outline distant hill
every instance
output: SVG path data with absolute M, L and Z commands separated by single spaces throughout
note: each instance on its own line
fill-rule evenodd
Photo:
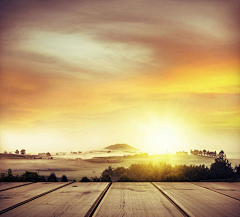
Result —
M 140 151 L 140 150 L 129 145 L 125 144 L 114 144 L 116 145 L 111 145 L 107 147 L 103 148 L 106 149 L 114 151 Z

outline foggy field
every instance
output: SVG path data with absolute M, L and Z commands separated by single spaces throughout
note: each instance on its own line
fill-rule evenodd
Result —
M 79 181 L 84 175 L 90 178 L 96 176 L 100 176 L 102 171 L 110 165 L 114 168 L 122 166 L 124 167 L 128 167 L 132 164 L 137 163 L 150 163 L 156 164 L 161 161 L 172 164 L 172 165 L 179 164 L 194 165 L 206 164 L 204 165 L 209 166 L 214 162 L 214 158 L 203 157 L 197 156 L 181 156 L 171 155 L 167 156 L 163 155 L 154 155 L 147 158 L 136 158 L 132 157 L 127 159 L 118 160 L 122 157 L 111 157 L 97 158 L 97 162 L 94 163 L 95 159 L 84 160 L 80 159 L 70 159 L 71 155 L 69 155 L 69 160 L 67 158 L 68 156 L 60 157 L 52 159 L 12 159 L 2 158 L 1 161 L 0 173 L 6 172 L 8 168 L 12 168 L 13 175 L 20 175 L 27 171 L 37 172 L 45 177 L 49 176 L 51 172 L 55 172 L 56 175 L 59 179 L 63 174 L 67 176 L 69 180 L 74 180 Z M 230 159 L 233 168 L 236 165 L 240 164 L 240 159 Z

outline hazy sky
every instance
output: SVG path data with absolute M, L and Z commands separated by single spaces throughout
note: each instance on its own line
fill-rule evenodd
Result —
M 67 151 L 79 151 L 98 148 L 118 143 L 125 143 L 152 153 L 157 152 L 202 149 L 230 152 L 240 152 L 240 29 L 240 1 L 222 1 L 184 0 L 180 1 L 150 0 L 146 1 L 134 0 L 130 1 L 90 0 L 75 1 L 71 0 L 30 0 L 1 0 L 0 5 L 1 78 L 0 82 L 1 112 L 1 151 L 11 151 L 24 148 L 28 152 Z

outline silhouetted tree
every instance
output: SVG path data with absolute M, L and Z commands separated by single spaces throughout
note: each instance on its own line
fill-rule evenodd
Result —
M 92 182 L 100 182 L 102 180 L 96 176 L 95 177 L 91 177 Z
M 90 182 L 91 180 L 90 179 L 86 177 L 82 177 L 82 179 L 78 182 Z
M 25 155 L 26 151 L 27 150 L 23 149 L 21 151 L 21 155 Z
M 61 182 L 68 182 L 67 176 L 66 175 L 62 175 L 61 180 Z
M 113 169 L 110 165 L 107 169 L 105 169 L 102 173 L 106 172 L 107 173 L 108 173 L 111 177 L 113 173 Z
M 36 173 L 38 172 L 31 172 L 27 171 L 22 175 L 20 177 L 20 181 L 25 182 L 44 182 L 47 180 L 43 177 L 45 176 L 41 176 Z
M 126 175 L 128 174 L 122 174 L 119 179 L 118 182 L 130 182 L 133 180 Z
M 47 151 L 46 156 L 50 157 L 52 155 L 48 152 Z
M 120 176 L 127 171 L 126 170 L 124 167 L 117 167 L 117 168 L 113 170 L 113 175 L 116 176 Z
M 54 172 L 53 173 L 52 172 L 48 178 L 48 182 L 58 182 L 57 178 Z
M 203 153 L 205 157 L 206 154 L 206 150 L 204 148 Z
M 113 173 L 113 168 L 110 166 L 102 172 L 101 175 L 100 180 L 101 178 L 101 182 L 111 182 L 111 180 L 112 182 L 111 177 Z
M 235 169 L 234 173 L 235 171 L 235 179 L 236 179 L 240 178 L 240 163 L 238 167 L 236 164 Z
M 16 149 L 15 154 L 19 154 L 19 150 L 17 150 Z
M 8 173 L 1 173 L 0 180 L 0 182 L 14 182 L 19 181 L 19 177 L 18 175 L 14 176 L 13 177 L 12 170 L 9 168 L 7 172 Z
M 112 181 L 111 178 L 110 174 L 104 171 L 101 176 L 101 182 L 111 182 Z
M 221 179 L 225 178 L 229 178 L 233 177 L 233 175 L 234 173 L 232 168 L 231 165 L 228 160 L 222 157 L 220 157 L 215 159 L 215 163 L 211 164 L 210 170 L 215 173 L 216 177 L 216 178 Z

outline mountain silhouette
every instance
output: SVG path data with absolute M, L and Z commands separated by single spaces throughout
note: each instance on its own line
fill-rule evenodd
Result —
M 136 148 L 126 144 L 114 144 L 116 145 L 111 145 L 104 148 L 105 149 L 111 150 L 114 151 L 140 151 L 140 150 Z

